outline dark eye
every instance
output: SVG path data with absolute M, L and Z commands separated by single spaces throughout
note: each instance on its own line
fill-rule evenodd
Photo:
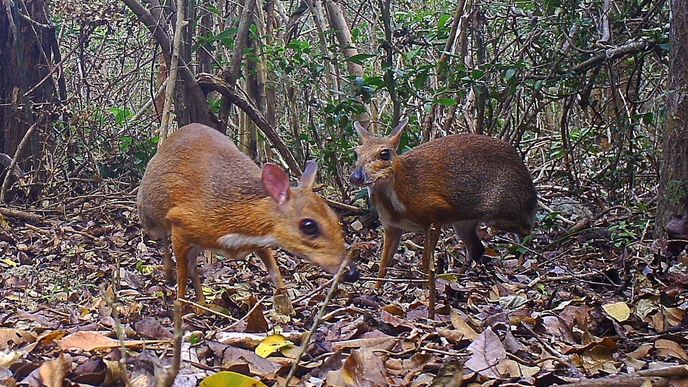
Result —
M 312 237 L 315 237 L 319 235 L 319 227 L 316 221 L 312 219 L 302 219 L 299 225 L 300 230 L 305 234 Z
M 388 149 L 383 149 L 385 150 L 380 151 L 380 158 L 385 161 L 390 160 L 392 155 L 390 150 Z

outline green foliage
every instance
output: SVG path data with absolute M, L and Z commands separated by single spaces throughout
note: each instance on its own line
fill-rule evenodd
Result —
M 121 126 L 125 124 L 134 114 L 131 110 L 124 108 L 113 107 L 109 109 L 111 110 L 110 111 L 114 116 L 116 124 Z
M 121 151 L 130 154 L 135 158 L 134 165 L 142 171 L 155 153 L 157 149 L 157 145 L 159 142 L 159 137 L 155 136 L 147 139 L 137 141 L 137 139 L 131 136 L 121 136 L 119 139 L 119 147 Z
M 615 247 L 620 248 L 626 246 L 627 244 L 637 240 L 639 236 L 641 231 L 643 230 L 639 228 L 643 225 L 629 223 L 625 220 L 620 222 L 609 227 L 609 230 L 611 234 L 612 243 L 613 243 Z

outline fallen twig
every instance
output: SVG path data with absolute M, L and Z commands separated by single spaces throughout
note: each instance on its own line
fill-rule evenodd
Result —
M 325 198 L 325 200 L 330 207 L 341 210 L 346 211 L 351 215 L 358 215 L 366 213 L 366 210 L 355 206 L 340 202 L 331 199 Z
M 42 222 L 42 218 L 35 214 L 23 211 L 8 208 L 4 207 L 0 207 L 0 215 L 17 219 L 31 222 L 38 223 Z
M 266 297 L 263 297 L 255 303 L 243 317 L 237 320 L 231 324 L 230 325 L 227 329 L 231 329 L 232 328 L 243 321 L 247 319 L 250 314 L 258 307 L 262 304 Z
M 610 386 L 632 387 L 644 385 L 661 386 L 667 386 L 671 385 L 671 379 L 678 378 L 688 378 L 688 364 L 655 369 L 642 370 L 628 375 L 616 375 L 603 378 L 593 379 L 581 379 L 572 383 L 561 385 L 564 386 L 571 386 L 604 387 Z
M 235 318 L 234 317 L 217 311 L 200 304 L 190 301 L 183 299 L 179 299 L 181 302 L 195 307 L 196 308 L 212 313 L 235 322 L 240 321 Z

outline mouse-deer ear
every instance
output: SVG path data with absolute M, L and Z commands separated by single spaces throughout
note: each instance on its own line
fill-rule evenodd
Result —
M 290 183 L 288 174 L 280 167 L 272 163 L 266 163 L 262 172 L 262 182 L 269 196 L 280 205 L 284 204 L 288 200 L 290 192 Z
M 388 137 L 391 141 L 395 148 L 397 148 L 400 142 L 403 131 L 407 125 L 409 120 L 407 119 L 409 118 L 403 118 L 399 123 L 392 131 Z
M 371 137 L 372 135 L 369 130 L 368 130 L 361 125 L 360 122 L 356 121 L 354 123 L 354 127 L 356 130 L 359 136 L 362 140 L 365 140 Z
M 314 184 L 317 173 L 318 167 L 317 162 L 313 160 L 307 160 L 304 171 L 300 179 L 299 184 L 299 188 L 312 188 L 313 184 Z

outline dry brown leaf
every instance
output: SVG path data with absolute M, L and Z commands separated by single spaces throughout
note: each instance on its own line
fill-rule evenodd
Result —
M 469 340 L 474 340 L 478 337 L 478 333 L 471 327 L 468 324 L 457 312 L 457 311 L 452 308 L 450 311 L 450 320 L 454 329 L 460 332 Z
M 463 341 L 471 341 L 463 332 L 454 329 L 438 328 L 437 331 L 440 335 L 448 340 L 453 343 L 457 343 Z
M 7 328 L 0 328 L 0 350 L 5 349 L 11 347 L 15 347 L 25 343 L 35 341 L 37 337 L 35 333 L 19 329 Z
M 683 309 L 672 307 L 663 307 L 663 311 L 667 322 L 670 326 L 677 326 L 681 324 L 685 317 L 686 313 Z
M 247 367 L 251 375 L 257 375 L 264 377 L 272 378 L 279 369 L 279 365 L 269 359 L 262 358 L 253 352 L 245 349 L 229 346 L 216 342 L 209 341 L 208 344 L 223 367 L 235 372 L 246 373 L 241 369 Z
M 364 387 L 371 386 L 385 386 L 389 384 L 386 378 L 385 368 L 380 358 L 375 355 L 371 349 L 367 348 L 354 350 L 344 363 L 343 367 L 335 371 L 329 371 L 327 375 L 327 381 L 328 385 L 337 386 L 360 386 Z
M 174 337 L 171 331 L 163 326 L 158 319 L 147 317 L 137 321 L 133 325 L 135 331 L 141 337 L 152 339 L 169 339 Z
M 391 350 L 399 339 L 397 337 L 386 335 L 378 331 L 376 336 L 335 342 L 332 343 L 332 347 L 334 351 L 340 351 L 347 348 L 359 348 L 378 349 Z
M 417 375 L 421 373 L 425 369 L 426 365 L 436 362 L 436 356 L 429 354 L 416 353 L 409 359 L 403 360 L 402 364 L 402 368 L 406 375 L 404 379 L 406 381 L 405 385 L 411 384 L 412 379 Z
M 385 311 L 390 314 L 400 317 L 404 317 L 405 313 L 403 309 L 399 306 L 394 304 L 390 304 L 385 306 L 384 306 L 380 309 Z
M 581 362 L 578 366 L 582 366 L 587 371 L 588 375 L 593 376 L 603 371 L 607 373 L 617 373 L 618 369 L 616 365 L 620 363 L 613 359 L 614 349 L 611 348 L 604 345 L 596 345 L 587 352 L 580 356 Z
M 69 368 L 69 364 L 61 353 L 58 358 L 44 363 L 39 367 L 39 372 L 42 383 L 48 387 L 62 387 L 64 380 Z
M 408 330 L 412 329 L 414 325 L 410 322 L 402 318 L 390 313 L 383 309 L 381 310 L 380 321 L 390 325 L 395 328 L 403 327 L 407 329 L 400 329 L 403 330 Z
M 567 305 L 558 315 L 566 322 L 567 326 L 571 327 L 575 323 L 579 328 L 583 330 L 587 330 L 590 322 L 594 319 L 593 314 L 593 309 L 586 305 L 577 306 L 573 305 Z
M 656 313 L 651 316 L 651 325 L 653 326 L 654 330 L 658 332 L 662 332 L 666 330 L 666 322 L 662 313 Z
M 113 383 L 105 384 L 107 369 L 105 362 L 100 358 L 94 358 L 96 359 L 91 359 L 77 366 L 73 371 L 70 380 L 76 383 L 92 385 L 110 385 Z
M 655 342 L 654 346 L 657 351 L 657 354 L 662 357 L 671 357 L 683 360 L 688 362 L 688 356 L 685 350 L 676 342 L 671 340 L 665 339 L 659 339 Z
M 530 377 L 534 375 L 541 370 L 538 366 L 532 367 L 523 365 L 511 359 L 502 359 L 496 367 L 496 368 L 500 374 L 506 377 L 518 378 L 525 377 Z
M 546 333 L 567 343 L 575 343 L 576 339 L 570 326 L 568 326 L 565 320 L 556 316 L 550 316 L 544 316 L 542 319 L 542 324 L 545 329 Z
M 250 333 L 259 333 L 267 332 L 269 328 L 268 322 L 264 316 L 262 303 L 251 310 L 247 317 L 246 322 L 246 326 L 244 331 Z M 249 304 L 252 308 L 257 302 L 256 297 L 252 295 L 249 299 Z M 289 307 L 283 306 L 281 307 L 289 309 L 287 308 Z
M 466 348 L 473 353 L 465 364 L 466 367 L 484 376 L 494 378 L 499 378 L 496 368 L 500 361 L 506 358 L 506 351 L 498 336 L 492 330 L 490 326 Z
M 601 339 L 598 337 L 593 337 L 588 344 L 580 346 L 570 346 L 572 347 L 565 346 L 564 352 L 565 354 L 578 353 L 584 353 L 589 351 L 593 351 L 596 347 L 600 347 L 605 348 L 611 351 L 615 351 L 617 347 L 616 339 L 614 339 L 607 337 Z
M 628 353 L 628 356 L 633 358 L 637 360 L 643 359 L 649 352 L 653 347 L 653 345 L 649 343 L 645 343 L 645 344 L 640 345 L 635 351 Z
M 647 364 L 647 362 L 640 360 L 635 359 L 631 357 L 626 357 L 628 358 L 623 359 L 623 363 L 625 364 L 628 369 L 629 373 L 645 368 Z
M 120 346 L 120 342 L 118 340 L 108 337 L 101 333 L 94 331 L 80 331 L 69 335 L 58 341 L 60 348 L 64 350 L 77 349 L 88 351 L 107 349 L 115 348 Z M 143 344 L 143 341 L 133 340 L 124 341 L 124 347 L 139 346 Z

